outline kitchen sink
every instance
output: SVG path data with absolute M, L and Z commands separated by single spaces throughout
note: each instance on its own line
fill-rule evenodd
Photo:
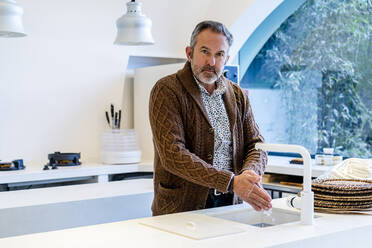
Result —
M 187 212 L 165 215 L 156 216 L 151 218 L 146 218 L 140 221 L 140 224 L 163 231 L 192 239 L 199 240 L 227 235 L 244 232 L 246 231 L 243 224 L 250 225 L 256 228 L 268 228 L 279 225 L 289 223 L 300 223 L 301 217 L 301 213 L 296 210 L 290 210 L 278 208 L 273 208 L 268 211 L 256 211 L 249 206 L 245 206 L 242 204 L 236 206 L 240 208 L 231 209 L 231 206 L 216 208 L 212 211 L 208 209 L 200 210 L 192 212 Z M 319 216 L 313 216 L 316 218 Z
M 256 227 L 263 228 L 279 225 L 287 223 L 298 222 L 300 221 L 300 212 L 295 211 L 291 211 L 277 208 L 273 208 L 268 211 L 256 211 L 250 208 L 233 210 L 230 211 L 211 214 L 207 214 L 210 216 L 223 219 L 241 223 L 251 225 Z

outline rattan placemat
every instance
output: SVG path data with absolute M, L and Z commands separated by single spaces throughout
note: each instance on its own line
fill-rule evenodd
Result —
M 312 191 L 315 193 L 327 194 L 332 195 L 348 195 L 363 196 L 367 196 L 372 194 L 372 190 L 344 190 L 328 189 L 322 188 L 312 187 Z
M 368 190 L 372 190 L 372 181 L 368 180 L 364 180 L 344 179 L 316 179 L 312 181 L 312 186 L 315 188 L 319 188 L 331 190 L 351 191 Z
M 314 200 L 314 206 L 319 207 L 333 208 L 333 207 L 346 209 L 349 208 L 357 208 L 361 209 L 370 208 L 372 207 L 372 201 L 360 202 L 341 201 L 328 201 Z
M 315 212 L 325 213 L 338 214 L 349 214 L 368 215 L 372 215 L 372 208 L 366 209 L 361 209 L 357 208 L 357 209 L 350 208 L 348 209 L 332 208 L 314 207 Z
M 333 195 L 321 194 L 317 193 L 315 194 L 314 195 L 314 199 L 322 200 L 337 201 L 372 201 L 372 195 L 360 196 L 353 196 L 349 195 L 347 196 Z

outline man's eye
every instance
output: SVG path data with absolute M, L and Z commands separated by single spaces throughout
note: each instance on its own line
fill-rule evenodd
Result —
M 217 53 L 216 55 L 219 57 L 224 57 L 224 53 Z
M 201 50 L 202 53 L 207 54 L 208 54 L 208 51 L 206 50 Z

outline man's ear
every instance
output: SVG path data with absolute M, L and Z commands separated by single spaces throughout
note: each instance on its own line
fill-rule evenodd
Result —
M 191 58 L 192 48 L 189 46 L 187 46 L 186 49 L 185 49 L 188 61 L 191 62 Z

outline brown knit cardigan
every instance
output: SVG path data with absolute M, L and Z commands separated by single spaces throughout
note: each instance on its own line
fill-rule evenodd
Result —
M 214 141 L 214 131 L 211 125 L 205 108 L 202 101 L 199 89 L 192 74 L 190 63 L 186 62 L 185 67 L 174 74 L 164 77 L 157 82 L 151 91 L 149 107 L 150 122 L 152 130 L 155 154 L 154 163 L 154 198 L 152 206 L 153 215 L 158 215 L 200 209 L 204 209 L 209 189 L 213 188 L 223 192 L 227 191 L 232 172 L 213 167 Z M 223 77 L 220 79 L 227 89 L 223 95 L 223 99 L 229 119 L 232 136 L 233 164 L 233 173 L 239 174 L 244 170 L 250 169 L 262 176 L 267 161 L 266 153 L 253 149 L 256 142 L 263 142 L 263 138 L 260 133 L 257 125 L 254 120 L 252 110 L 247 96 L 239 86 Z M 238 202 L 236 196 L 234 202 Z

